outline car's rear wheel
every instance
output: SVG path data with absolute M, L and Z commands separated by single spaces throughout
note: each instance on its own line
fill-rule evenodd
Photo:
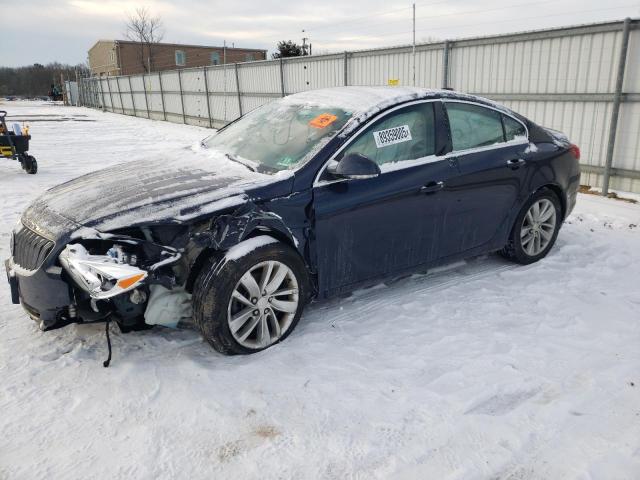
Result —
M 235 247 L 230 255 L 211 259 L 204 267 L 194 285 L 193 294 L 194 320 L 206 340 L 218 351 L 225 354 L 245 354 L 257 352 L 283 340 L 292 332 L 301 316 L 307 293 L 306 268 L 299 255 L 285 244 L 278 242 L 260 244 L 255 238 L 248 241 L 260 245 L 255 248 L 244 248 L 242 243 Z
M 547 189 L 542 189 L 534 194 L 525 205 L 518 216 L 512 229 L 508 243 L 501 252 L 504 256 L 521 264 L 529 264 L 537 261 L 546 256 L 555 243 L 562 221 L 560 203 L 555 193 Z

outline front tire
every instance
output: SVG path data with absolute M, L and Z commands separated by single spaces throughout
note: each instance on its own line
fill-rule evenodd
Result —
M 193 286 L 193 319 L 204 338 L 219 352 L 225 354 L 249 354 L 263 350 L 285 339 L 293 330 L 299 321 L 308 293 L 307 270 L 299 254 L 286 245 L 267 236 L 261 236 L 244 241 L 232 248 L 223 256 L 212 257 L 206 262 Z
M 562 223 L 562 211 L 558 197 L 554 192 L 545 188 L 540 190 L 533 195 L 524 206 L 516 219 L 507 244 L 500 253 L 511 260 L 521 264 L 531 264 L 545 257 L 554 245 Z

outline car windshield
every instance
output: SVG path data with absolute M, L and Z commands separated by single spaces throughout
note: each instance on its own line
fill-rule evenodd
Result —
M 297 104 L 286 101 L 276 101 L 254 110 L 204 141 L 206 147 L 213 148 L 225 153 L 230 159 L 244 164 L 251 168 L 266 173 L 271 173 L 299 167 L 311 157 L 315 151 L 341 129 L 353 113 L 338 108 L 305 104 Z

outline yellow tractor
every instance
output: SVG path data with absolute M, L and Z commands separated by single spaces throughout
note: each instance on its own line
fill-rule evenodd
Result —
M 20 161 L 22 167 L 25 172 L 29 174 L 36 174 L 38 168 L 36 158 L 28 154 L 30 136 L 27 128 L 24 132 L 19 124 L 15 123 L 12 128 L 8 128 L 5 119 L 8 112 L 0 110 L 0 157 L 12 159 Z

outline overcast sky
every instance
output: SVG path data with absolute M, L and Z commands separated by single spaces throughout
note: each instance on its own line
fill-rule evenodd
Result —
M 14 66 L 57 61 L 74 64 L 86 61 L 88 49 L 99 39 L 123 38 L 125 18 L 138 7 L 144 6 L 163 19 L 166 42 L 222 46 L 223 40 L 238 46 L 273 50 L 278 40 L 289 39 L 300 42 L 303 35 L 310 38 L 314 53 L 322 53 L 411 43 L 411 1 L 367 0 L 316 0 L 312 2 L 265 0 L 187 0 L 179 1 L 157 0 L 135 1 L 115 0 L 0 0 L 0 14 L 3 19 L 0 46 L 0 65 Z M 621 19 L 627 16 L 640 17 L 640 0 L 481 0 L 425 0 L 416 2 L 417 41 L 467 37 Z

